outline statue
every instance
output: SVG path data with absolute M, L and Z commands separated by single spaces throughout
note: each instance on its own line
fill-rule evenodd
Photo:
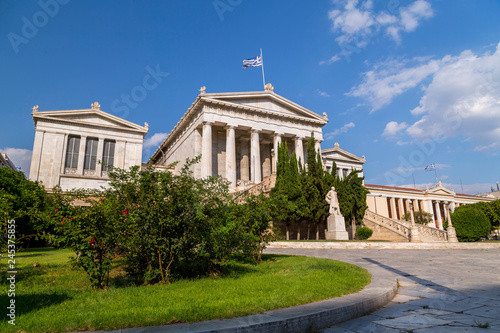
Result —
M 328 116 L 326 112 L 323 112 L 323 117 L 326 119 L 328 119 Z
M 330 205 L 330 210 L 329 208 L 330 215 L 337 215 L 341 216 L 338 199 L 337 194 L 335 190 L 335 187 L 332 186 L 331 190 L 327 193 L 326 200 Z
M 149 129 L 149 125 L 146 121 L 144 124 L 144 127 L 147 129 Z
M 93 109 L 100 110 L 100 105 L 97 101 L 93 103 L 92 102 L 91 108 Z
M 274 91 L 274 88 L 271 83 L 267 83 L 265 86 L 265 90 L 268 91 Z
M 345 220 L 340 211 L 340 209 L 337 194 L 333 185 L 331 189 L 326 195 L 325 200 L 330 204 L 329 213 L 330 214 L 327 219 L 327 230 L 325 230 L 325 235 L 327 240 L 348 240 L 349 238 L 348 234 L 345 227 Z
M 203 86 L 199 89 L 200 93 L 201 94 L 205 94 L 206 88 L 206 86 Z
M 35 105 L 33 108 L 33 112 L 38 112 L 38 105 Z

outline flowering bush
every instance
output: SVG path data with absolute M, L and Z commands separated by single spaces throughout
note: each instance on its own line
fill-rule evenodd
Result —
M 265 244 L 273 238 L 273 233 L 268 232 L 269 211 L 266 197 L 250 197 L 246 204 L 239 206 L 232 203 L 227 183 L 219 177 L 204 179 L 194 179 L 189 170 L 190 166 L 199 159 L 188 161 L 179 175 L 150 169 L 144 170 L 134 167 L 127 171 L 115 168 L 109 175 L 111 179 L 110 188 L 104 191 L 80 192 L 65 194 L 56 194 L 58 205 L 53 217 L 53 244 L 72 248 L 78 256 L 73 260 L 77 266 L 82 267 L 89 276 L 94 288 L 105 288 L 108 282 L 108 276 L 113 257 L 119 254 L 125 256 L 126 270 L 140 283 L 146 284 L 160 282 L 169 283 L 172 279 L 217 273 L 225 262 L 237 256 L 258 260 Z M 84 200 L 87 206 L 81 208 L 70 205 L 74 199 Z

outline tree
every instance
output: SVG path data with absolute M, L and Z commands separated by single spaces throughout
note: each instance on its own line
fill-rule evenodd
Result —
M 286 239 L 289 240 L 289 226 L 294 222 L 299 223 L 299 231 L 297 237 L 300 238 L 300 220 L 304 217 L 307 206 L 307 202 L 304 197 L 297 161 L 295 153 L 294 152 L 290 158 L 286 141 L 278 146 L 277 180 L 275 186 L 271 191 L 270 197 L 271 199 L 271 204 L 273 208 L 271 213 L 273 221 L 285 223 L 286 230 Z
M 458 240 L 462 242 L 472 242 L 477 241 L 484 237 L 487 237 L 490 232 L 491 225 L 485 213 L 473 205 L 464 205 L 456 208 L 454 213 L 451 214 L 451 219 L 457 235 Z
M 316 226 L 316 239 L 319 239 L 319 225 L 326 220 L 329 214 L 329 205 L 326 201 L 325 198 L 330 188 L 328 179 L 326 176 L 322 166 L 321 153 L 315 151 L 315 144 L 314 133 L 311 133 L 311 137 L 309 137 L 307 147 L 307 171 L 305 167 L 301 172 L 302 176 L 302 185 L 304 189 L 304 196 L 307 203 L 306 219 L 308 220 L 308 233 L 307 237 L 309 240 L 309 231 L 311 223 Z
M 0 167 L 0 208 L 1 246 L 5 247 L 7 243 L 7 227 L 8 221 L 15 220 L 15 225 L 16 245 L 29 247 L 33 243 L 33 239 L 40 239 L 37 235 L 39 231 L 43 228 L 47 220 L 46 213 L 49 209 L 49 198 L 40 183 L 27 180 L 23 172 L 14 170 L 4 167 Z
M 341 212 L 345 218 L 347 224 L 351 220 L 351 229 L 352 235 L 355 235 L 356 224 L 361 224 L 366 210 L 368 207 L 366 202 L 366 198 L 369 191 L 364 187 L 363 183 L 364 177 L 359 177 L 358 175 L 362 170 L 352 170 L 343 180 L 336 176 L 334 180 L 334 185 L 338 194 L 339 206 Z

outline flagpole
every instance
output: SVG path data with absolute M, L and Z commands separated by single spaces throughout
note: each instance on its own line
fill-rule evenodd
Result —
M 262 49 L 261 47 L 260 52 L 262 64 L 262 69 L 263 81 L 263 85 L 265 91 L 265 82 L 264 67 L 264 63 L 262 53 Z

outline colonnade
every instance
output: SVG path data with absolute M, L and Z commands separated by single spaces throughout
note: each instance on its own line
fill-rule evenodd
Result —
M 236 126 L 228 124 L 224 127 L 225 133 L 225 156 L 224 171 L 221 175 L 229 181 L 232 186 L 237 186 L 238 170 L 241 181 L 249 181 L 256 184 L 261 182 L 264 177 L 276 172 L 277 162 L 277 155 L 278 145 L 284 141 L 293 142 L 294 150 L 298 159 L 304 163 L 305 158 L 304 141 L 306 138 L 303 136 L 287 134 L 277 132 L 265 133 L 266 141 L 262 140 L 264 135 L 262 131 L 258 129 L 252 129 L 242 135 L 237 140 Z M 213 153 L 214 123 L 205 121 L 201 127 L 201 176 L 202 178 L 214 175 L 214 162 L 220 165 L 221 161 L 214 159 Z M 315 148 L 321 150 L 320 141 L 316 141 Z M 240 158 L 237 158 L 237 150 L 238 150 Z M 217 126 L 217 131 L 220 131 L 220 126 Z M 263 146 L 267 143 L 268 147 Z M 270 163 L 264 163 L 269 160 Z
M 449 201 L 427 199 L 423 200 L 419 199 L 413 199 L 393 197 L 387 197 L 387 204 L 388 214 L 390 218 L 402 220 L 404 215 L 410 211 L 410 199 L 412 202 L 414 211 L 424 211 L 431 214 L 434 222 L 434 226 L 439 229 L 444 230 L 443 224 L 448 218 L 448 211 L 446 207 Z M 452 207 L 457 207 L 461 205 L 460 203 L 451 202 Z

